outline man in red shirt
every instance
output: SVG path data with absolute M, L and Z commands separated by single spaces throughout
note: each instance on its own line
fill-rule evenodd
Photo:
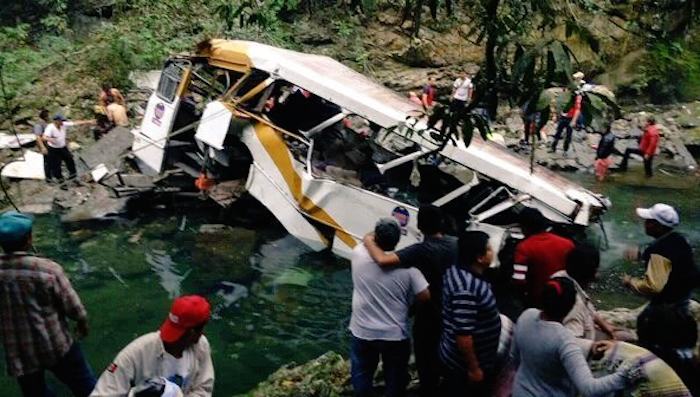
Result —
M 435 82 L 435 78 L 431 76 L 428 79 L 428 83 L 423 87 L 421 99 L 422 104 L 426 108 L 432 108 L 435 99 L 436 93 Z
M 622 162 L 619 167 L 619 171 L 626 171 L 630 154 L 638 154 L 643 156 L 645 172 L 647 177 L 653 177 L 652 162 L 657 150 L 660 137 L 658 129 L 654 117 L 648 117 L 645 129 L 639 144 L 639 148 L 629 148 L 625 151 Z
M 547 221 L 539 210 L 532 208 L 524 208 L 519 215 L 519 222 L 525 239 L 516 246 L 514 257 L 514 272 L 512 278 L 515 285 L 521 289 L 525 296 L 525 302 L 528 307 L 539 307 L 542 290 L 545 284 L 555 272 L 565 269 L 567 255 L 575 247 L 572 241 L 547 231 Z
M 551 149 L 552 153 L 556 152 L 556 149 L 558 142 L 561 138 L 562 131 L 566 128 L 566 134 L 564 142 L 564 152 L 568 154 L 569 147 L 571 143 L 573 131 L 573 127 L 575 127 L 581 114 L 583 97 L 580 91 L 575 91 L 572 104 L 568 111 L 564 112 L 560 115 Z

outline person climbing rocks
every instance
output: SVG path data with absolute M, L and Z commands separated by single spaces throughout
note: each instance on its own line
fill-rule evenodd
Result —
M 394 252 L 387 252 L 376 244 L 374 235 L 370 234 L 364 237 L 364 244 L 377 265 L 384 268 L 398 266 L 405 268 L 417 268 L 424 276 L 428 282 L 431 298 L 431 305 L 422 305 L 417 308 L 413 327 L 414 349 L 418 374 L 420 382 L 420 396 L 433 396 L 440 380 L 440 360 L 438 356 L 438 350 L 441 334 L 441 304 L 443 275 L 445 270 L 457 262 L 458 247 L 456 237 L 445 234 L 446 224 L 445 215 L 439 207 L 432 205 L 424 205 L 419 208 L 417 219 L 417 226 L 424 237 L 423 241 Z
M 409 324 L 409 312 L 415 301 L 420 306 L 429 302 L 431 297 L 428 288 L 428 281 L 417 268 L 382 268 L 377 265 L 364 244 L 354 247 L 351 260 L 351 269 L 353 285 L 352 304 L 352 311 L 349 328 L 352 335 L 350 356 L 351 366 L 351 380 L 355 397 L 369 397 L 374 395 L 373 379 L 379 360 L 383 362 L 383 370 L 386 387 L 385 397 L 403 397 L 410 378 L 408 372 L 408 364 L 411 352 Z M 401 228 L 394 218 L 380 219 L 374 228 L 373 243 L 385 251 L 393 251 L 401 236 Z
M 578 88 L 572 92 L 572 98 L 571 103 L 567 111 L 561 113 L 559 119 L 553 140 L 550 152 L 555 153 L 559 141 L 562 137 L 562 132 L 566 129 L 566 134 L 564 138 L 564 145 L 563 147 L 565 155 L 568 153 L 572 138 L 573 132 L 573 128 L 577 128 L 577 124 L 581 115 L 582 110 L 583 94 Z
M 659 143 L 660 137 L 656 121 L 654 117 L 647 117 L 646 124 L 638 148 L 627 148 L 624 153 L 622 162 L 620 164 L 619 171 L 623 172 L 627 171 L 629 158 L 631 154 L 637 154 L 642 156 L 644 165 L 645 173 L 647 177 L 653 177 L 653 160 Z
M 127 114 L 127 110 L 125 106 L 117 102 L 114 97 L 108 97 L 107 100 L 106 114 L 109 120 L 114 126 L 127 127 L 129 126 L 129 119 Z
M 120 351 L 114 360 L 101 375 L 90 397 L 104 397 L 127 396 L 132 388 L 154 378 L 161 378 L 167 381 L 165 386 L 181 390 L 184 396 L 212 397 L 214 385 L 214 369 L 211 357 L 211 349 L 207 338 L 203 335 L 205 327 L 211 317 L 211 306 L 204 297 L 196 295 L 186 295 L 175 299 L 165 320 L 159 330 L 140 336 Z
M 119 89 L 115 88 L 109 83 L 103 83 L 98 97 L 98 104 L 106 109 L 109 104 L 109 99 L 111 98 L 113 102 L 126 107 L 125 99 Z
M 610 166 L 613 162 L 612 157 L 611 159 L 612 154 L 620 154 L 615 147 L 616 138 L 609 125 L 608 127 L 601 132 L 601 136 L 596 151 L 596 156 L 594 164 L 596 179 L 600 182 L 604 181 Z
M 10 211 L 0 215 L 0 243 L 5 253 L 0 259 L 0 315 L 2 319 L 0 325 L 8 375 L 16 378 L 23 396 L 30 397 L 53 395 L 45 381 L 45 371 L 49 370 L 78 397 L 88 397 L 96 382 L 93 372 L 86 360 L 79 344 L 69 330 L 69 320 L 76 322 L 76 336 L 81 339 L 88 335 L 87 311 L 60 265 L 52 260 L 31 254 L 34 218 L 26 214 Z

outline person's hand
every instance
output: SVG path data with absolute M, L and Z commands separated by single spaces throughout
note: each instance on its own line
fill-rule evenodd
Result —
M 569 123 L 569 127 L 574 128 L 576 127 L 576 122 L 572 121 Z
M 597 341 L 592 344 L 590 351 L 592 358 L 597 360 L 603 357 L 604 353 L 610 349 L 614 347 L 615 342 L 611 341 Z
M 79 339 L 83 339 L 87 337 L 89 333 L 89 328 L 87 320 L 82 320 L 77 322 L 76 327 L 76 335 L 77 335 Z
M 482 369 L 478 367 L 475 369 L 471 369 L 467 371 L 467 376 L 469 381 L 473 383 L 478 383 L 483 381 L 484 379 L 484 375 Z
M 623 258 L 626 260 L 631 261 L 635 261 L 639 259 L 639 248 L 630 246 L 625 249 L 623 253 Z
M 375 237 L 373 232 L 366 234 L 363 239 L 363 242 L 364 244 L 373 243 L 375 242 L 374 237 Z
M 626 287 L 631 287 L 632 285 L 632 277 L 626 274 L 623 274 L 622 279 L 622 285 Z
M 646 154 L 643 156 L 645 160 L 649 160 L 651 156 L 647 154 Z

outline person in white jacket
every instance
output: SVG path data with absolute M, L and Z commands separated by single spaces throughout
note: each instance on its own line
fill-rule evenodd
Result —
M 211 315 L 211 306 L 204 297 L 193 295 L 175 298 L 167 318 L 158 331 L 143 335 L 133 341 L 121 351 L 100 377 L 90 397 L 128 397 L 132 388 L 152 378 L 162 378 L 180 387 L 183 397 L 212 397 L 214 382 L 214 373 L 209 342 L 203 334 L 203 330 Z

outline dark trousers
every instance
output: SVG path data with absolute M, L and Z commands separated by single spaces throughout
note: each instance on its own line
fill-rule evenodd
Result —
M 464 111 L 466 108 L 467 102 L 453 98 L 450 104 L 450 105 L 449 109 L 451 114 L 456 115 L 461 115 Z
M 637 148 L 627 148 L 624 153 L 622 161 L 619 168 L 621 172 L 627 170 L 629 158 L 631 154 L 636 154 L 644 156 L 643 152 Z M 653 156 L 650 156 L 649 159 L 643 158 L 644 165 L 645 171 L 646 176 L 649 177 L 653 176 L 653 171 L 652 167 L 653 163 Z
M 62 163 L 65 162 L 69 173 L 69 177 L 72 178 L 76 176 L 76 167 L 71 153 L 67 147 L 61 148 L 56 148 L 48 147 L 49 171 L 51 178 L 62 179 Z
M 74 343 L 65 355 L 55 366 L 48 368 L 58 379 L 69 387 L 73 395 L 77 397 L 88 397 L 94 388 L 96 383 L 96 379 L 89 365 L 85 359 L 81 349 L 78 343 Z M 44 375 L 44 369 L 37 372 L 21 376 L 17 378 L 23 397 L 53 397 L 56 395 L 47 386 Z
M 380 358 L 383 364 L 384 379 L 386 384 L 385 397 L 403 397 L 409 380 L 408 365 L 411 349 L 410 340 L 397 341 L 365 340 L 352 336 L 350 357 L 351 363 L 351 380 L 355 397 L 367 397 L 373 395 L 373 380 Z
M 560 117 L 557 125 L 556 132 L 554 136 L 554 140 L 552 144 L 552 151 L 556 151 L 556 149 L 558 142 L 561 138 L 562 132 L 566 129 L 566 133 L 564 143 L 564 152 L 568 151 L 571 143 L 573 131 L 572 127 L 570 125 L 572 119 L 568 117 Z
M 423 313 L 416 315 L 413 330 L 413 345 L 417 370 L 420 383 L 420 395 L 426 397 L 434 396 L 440 382 L 440 371 L 441 363 L 438 353 L 441 333 L 439 316 L 433 316 L 436 318 L 429 318 Z
M 438 395 L 446 397 L 490 397 L 492 389 L 493 383 L 492 377 L 485 375 L 484 381 L 477 383 L 470 382 L 467 377 L 466 371 L 458 373 L 453 372 L 449 370 L 445 370 L 441 393 L 434 393 L 434 395 Z
M 45 178 L 48 180 L 52 178 L 51 175 L 51 171 L 49 163 L 49 160 L 48 151 L 47 154 L 43 155 L 44 168 Z

